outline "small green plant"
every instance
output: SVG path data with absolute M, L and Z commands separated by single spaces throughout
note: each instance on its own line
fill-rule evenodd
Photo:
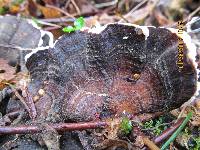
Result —
M 120 122 L 120 127 L 121 131 L 125 134 L 129 134 L 133 127 L 131 121 L 132 120 L 129 120 L 126 116 L 124 119 L 123 117 L 121 124 Z
M 79 30 L 84 26 L 85 22 L 84 23 L 84 18 L 82 17 L 80 17 L 74 21 L 74 26 L 68 26 L 63 28 L 62 31 L 65 32 L 69 33 L 72 32 Z
M 200 150 L 200 137 L 193 137 L 194 143 L 195 141 L 195 145 L 193 149 L 194 150 Z
M 189 128 L 190 127 L 186 127 L 184 130 L 183 132 L 182 130 L 182 134 L 187 137 L 188 137 L 187 140 L 188 138 L 187 146 L 188 146 L 190 150 L 200 150 L 200 137 L 196 137 L 194 136 Z
M 157 119 L 152 120 L 148 121 L 146 121 L 146 122 L 142 124 L 142 127 L 146 130 L 150 130 L 155 136 L 156 134 L 156 136 L 161 134 L 167 127 L 167 126 L 164 122 L 164 120 L 162 116 Z

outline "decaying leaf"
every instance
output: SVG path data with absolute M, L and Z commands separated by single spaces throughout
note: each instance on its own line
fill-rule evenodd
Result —
M 46 18 L 52 18 L 61 17 L 62 16 L 61 12 L 60 12 L 57 10 L 53 8 L 50 8 L 42 6 L 38 4 L 37 5 L 39 9 L 40 9 L 42 13 L 45 17 Z
M 0 59 L 0 82 L 4 81 L 2 80 L 7 81 L 12 80 L 15 76 L 15 67 L 10 66 L 8 63 L 9 62 L 1 58 Z

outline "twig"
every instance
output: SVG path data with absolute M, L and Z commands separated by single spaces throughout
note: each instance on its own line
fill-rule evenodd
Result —
M 196 9 L 190 14 L 189 15 L 187 19 L 187 21 L 190 20 L 191 20 L 191 19 L 196 13 L 200 11 L 200 6 Z
M 108 124 L 105 122 L 84 122 L 82 123 L 67 123 L 49 124 L 49 126 L 50 126 L 59 132 L 71 131 L 76 130 L 94 129 L 97 128 L 105 128 Z M 12 134 L 32 134 L 36 133 L 41 132 L 42 129 L 38 126 L 33 126 L 23 125 L 21 126 L 15 127 L 3 126 L 5 127 L 0 127 L 0 135 L 7 134 L 11 135 Z
M 74 6 L 79 16 L 81 13 L 81 12 L 79 8 L 75 2 L 74 0 L 70 0 L 71 2 Z
M 71 18 L 68 16 L 62 16 L 64 17 L 55 18 L 41 19 L 37 19 L 40 21 L 48 22 L 57 23 L 70 22 L 72 22 L 76 19 Z M 95 12 L 86 13 L 82 13 L 81 16 L 86 16 L 83 18 L 87 19 L 87 16 L 93 16 L 99 13 L 102 13 L 102 11 L 93 11 Z M 73 16 L 78 17 L 78 15 L 76 14 L 72 14 Z
M 158 136 L 154 139 L 154 143 L 157 144 L 158 144 L 166 139 L 173 134 L 176 129 L 182 124 L 185 118 L 180 118 L 178 121 L 169 128 L 168 128 L 162 132 L 162 134 Z
M 76 19 L 70 18 L 68 17 L 70 16 L 63 16 L 65 17 L 55 18 L 41 19 L 39 19 L 39 21 L 48 22 L 56 23 L 67 22 L 72 22 Z
M 147 146 L 152 150 L 160 150 L 159 147 L 158 147 L 153 143 L 155 142 L 153 142 L 146 137 L 144 137 L 142 138 L 145 145 Z
M 141 2 L 136 6 L 127 14 L 123 17 L 127 17 L 130 16 L 133 12 L 139 8 L 149 0 L 144 0 Z
M 184 105 L 182 109 L 181 110 L 181 111 L 178 116 L 177 119 L 181 118 L 184 112 L 188 105 Z
M 25 99 L 19 94 L 17 90 L 13 89 L 13 90 L 15 94 L 19 99 L 25 107 L 29 114 L 32 119 L 36 118 L 36 113 L 37 115 L 35 105 L 33 104 L 35 106 L 33 106 L 30 108 L 25 101 Z
M 45 5 L 46 7 L 55 9 L 56 10 L 62 13 L 67 16 L 72 18 L 75 19 L 75 17 L 63 10 L 62 9 L 52 5 L 47 5 L 49 4 Z
M 21 113 L 22 115 L 22 111 L 21 110 L 17 110 L 13 112 L 11 112 L 9 113 L 4 115 L 0 120 L 0 126 L 7 126 L 11 124 L 13 125 L 14 124 L 18 121 L 15 120 L 21 120 L 17 118 L 22 116 Z
M 46 30 L 44 31 L 49 31 L 59 29 L 62 27 L 46 27 L 42 29 Z
M 125 19 L 123 18 L 127 18 L 132 15 L 133 15 L 134 12 L 149 0 L 144 0 L 136 6 L 128 13 L 122 17 L 122 19 L 118 22 L 121 22 Z M 149 8 L 148 13 L 149 13 L 154 9 L 156 5 L 159 1 L 160 0 L 154 0 L 154 1 L 151 7 Z
M 64 8 L 67 9 L 68 5 L 69 5 L 71 0 L 68 0 L 65 5 Z
M 7 117 L 11 119 L 17 118 L 20 114 L 20 110 L 16 110 L 18 111 L 11 112 L 5 115 L 5 117 Z
M 51 23 L 39 20 L 37 20 L 37 23 L 44 25 L 50 26 L 53 27 L 62 28 L 60 27 L 62 26 Z
M 16 96 L 18 99 L 19 97 L 19 99 L 25 107 L 25 108 L 29 113 L 30 116 L 33 120 L 35 118 L 37 113 L 36 114 L 36 109 L 34 104 L 33 102 L 33 106 L 31 105 L 33 107 L 29 107 L 26 102 L 25 100 L 18 92 L 13 86 L 14 85 L 12 85 L 8 83 L 6 83 L 8 86 L 9 84 L 9 86 L 12 90 Z
M 28 110 L 29 114 L 31 118 L 31 119 L 35 119 L 37 115 L 36 108 L 33 100 L 32 97 L 31 97 L 29 92 L 28 91 L 27 87 L 26 86 L 25 90 L 27 102 Z
M 95 4 L 96 9 L 97 8 L 101 8 L 105 7 L 112 6 L 118 3 L 118 0 L 114 0 L 112 1 L 103 3 Z

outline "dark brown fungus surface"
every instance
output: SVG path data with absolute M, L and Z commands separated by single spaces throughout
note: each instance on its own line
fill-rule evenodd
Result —
M 29 91 L 33 97 L 37 95 L 40 89 L 44 89 L 44 94 L 36 103 L 38 117 L 43 117 L 47 120 L 52 121 L 59 121 L 69 119 L 75 121 L 86 121 L 96 119 L 97 113 L 101 118 L 119 115 L 125 112 L 132 114 L 151 113 L 169 110 L 180 107 L 183 103 L 187 101 L 195 94 L 197 87 L 197 75 L 194 63 L 187 47 L 192 47 L 185 44 L 183 52 L 184 56 L 183 63 L 183 69 L 180 71 L 177 65 L 178 49 L 178 36 L 169 30 L 164 28 L 144 27 L 121 24 L 109 24 L 99 33 L 92 33 L 92 30 L 87 31 L 79 31 L 65 35 L 58 39 L 53 48 L 48 49 L 36 52 L 29 57 L 26 64 L 31 76 L 32 80 L 28 86 Z M 142 34 L 138 32 L 138 28 L 142 28 Z M 133 78 L 137 74 L 137 79 Z

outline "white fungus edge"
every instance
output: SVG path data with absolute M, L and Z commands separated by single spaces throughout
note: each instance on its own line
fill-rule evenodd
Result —
M 166 28 L 169 30 L 173 33 L 176 33 L 177 36 L 183 39 L 183 41 L 185 44 L 188 50 L 187 55 L 187 59 L 188 57 L 191 61 L 196 71 L 196 81 L 197 79 L 196 86 L 196 90 L 194 94 L 190 99 L 188 102 L 189 104 L 194 102 L 194 101 L 199 94 L 200 88 L 200 82 L 198 81 L 199 77 L 200 70 L 196 67 L 198 67 L 198 63 L 196 61 L 197 52 L 197 48 L 195 44 L 192 42 L 192 38 L 191 37 L 187 32 L 183 31 L 183 34 L 178 34 L 178 30 L 173 28 Z
M 91 28 L 85 27 L 81 29 L 81 31 L 85 31 L 86 32 L 95 34 L 99 34 L 106 29 L 108 25 L 115 24 L 119 24 L 129 26 L 134 26 L 134 27 L 142 29 L 142 31 L 145 36 L 145 40 L 147 39 L 149 35 L 149 31 L 148 27 L 150 27 L 157 28 L 153 26 L 142 26 L 134 24 L 128 23 L 109 23 L 111 24 L 107 24 L 103 26 L 96 26 Z
M 52 33 L 47 31 L 42 30 L 33 20 L 27 19 L 27 22 L 35 28 L 39 30 L 41 35 L 40 38 L 38 45 L 38 47 L 34 49 L 30 49 L 33 51 L 29 53 L 25 56 L 25 62 L 27 62 L 28 58 L 32 56 L 31 55 L 41 50 L 43 50 L 51 48 L 54 46 L 54 41 L 53 43 L 54 38 Z M 48 45 L 50 46 L 46 46 L 44 47 L 42 46 L 43 42 L 43 39 L 42 38 L 45 34 L 49 36 L 49 41 Z M 22 47 L 21 49 L 23 49 Z

